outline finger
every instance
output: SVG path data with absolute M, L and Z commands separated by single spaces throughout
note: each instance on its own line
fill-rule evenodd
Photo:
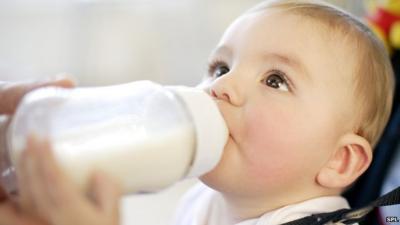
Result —
M 89 221 L 96 219 L 97 222 L 96 209 L 89 200 L 74 184 L 61 169 L 58 164 L 54 154 L 48 141 L 36 140 L 39 144 L 41 148 L 36 148 L 36 152 L 34 161 L 36 161 L 39 169 L 38 180 L 37 178 L 34 190 L 35 202 L 44 218 L 54 224 L 59 225 L 82 224 L 93 224 Z
M 24 95 L 29 92 L 35 89 L 43 87 L 52 86 L 56 86 L 60 87 L 69 88 L 74 87 L 75 83 L 72 79 L 67 77 L 63 75 L 63 77 L 58 77 L 52 80 L 41 81 L 31 82 L 6 83 L 0 84 L 0 114 L 13 114 L 18 104 Z
M 60 188 L 57 180 L 59 175 L 57 170 L 58 168 L 54 171 L 46 171 L 46 167 L 41 164 L 51 163 L 44 160 L 43 159 L 45 156 L 52 153 L 50 146 L 46 141 L 40 140 L 35 135 L 30 135 L 27 140 L 26 159 L 24 163 L 25 167 L 25 171 L 26 177 L 24 177 L 29 187 L 29 196 L 28 201 L 31 200 L 31 205 L 34 205 L 36 208 L 36 212 L 45 218 L 50 219 L 51 211 L 60 206 L 53 200 L 52 194 Z M 48 160 L 53 160 L 53 158 L 47 156 Z M 50 184 L 53 187 L 49 188 Z
M 38 215 L 41 217 L 46 217 L 49 210 L 53 208 L 53 205 L 48 203 L 49 199 L 48 194 L 49 193 L 47 189 L 48 185 L 44 182 L 50 182 L 41 174 L 40 159 L 40 152 L 45 151 L 48 146 L 39 141 L 38 142 L 38 138 L 32 135 L 28 137 L 25 151 L 23 153 L 19 161 L 19 169 L 18 171 L 20 191 L 20 204 L 22 209 L 29 213 L 33 215 Z
M 6 225 L 19 224 L 16 222 L 18 219 L 17 211 L 10 202 L 8 202 L 0 204 L 0 225 Z
M 21 219 L 15 206 L 10 202 L 6 202 L 1 204 L 0 205 L 0 216 L 1 220 L 0 221 L 0 225 L 28 225 L 28 223 L 23 221 L 21 221 Z
M 95 172 L 92 178 L 91 186 L 91 190 L 95 202 L 100 211 L 105 214 L 114 218 L 119 218 L 119 209 L 121 193 L 121 189 L 118 183 L 105 174 L 101 172 Z
M 40 140 L 34 137 L 30 137 L 30 141 L 35 148 L 32 148 L 33 155 L 32 153 L 35 168 L 31 173 L 31 186 L 34 203 L 37 206 L 39 214 L 47 220 L 56 224 L 71 221 L 76 220 L 76 217 L 80 215 L 84 216 L 86 212 L 90 212 L 90 207 L 89 202 L 82 193 L 76 188 L 72 182 L 63 172 L 59 166 L 48 141 Z
M 56 180 L 58 179 L 57 171 L 44 171 L 42 164 L 47 162 L 42 160 L 43 156 L 53 153 L 51 152 L 50 145 L 46 142 L 33 135 L 30 135 L 27 140 L 27 147 L 21 161 L 21 180 L 27 186 L 22 194 L 21 192 L 21 201 L 23 205 L 23 209 L 31 214 L 49 221 L 53 221 L 55 212 L 60 208 L 63 203 L 54 202 L 52 195 L 55 191 L 59 191 L 59 186 Z
M 38 177 L 41 181 L 42 186 L 47 193 L 49 204 L 52 204 L 54 206 L 64 205 L 71 200 L 76 200 L 75 192 L 77 192 L 76 189 L 70 180 L 64 173 L 61 169 L 56 159 L 53 151 L 51 147 L 49 142 L 45 140 L 34 139 L 38 145 L 38 147 L 36 150 L 36 156 L 35 160 L 38 166 Z
M 39 220 L 24 214 L 22 214 L 18 211 L 16 206 L 11 202 L 6 202 L 1 204 L 0 205 L 0 225 L 46 225 L 48 224 L 43 221 Z

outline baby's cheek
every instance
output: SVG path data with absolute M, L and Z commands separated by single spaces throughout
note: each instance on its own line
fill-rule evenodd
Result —
M 244 124 L 243 135 L 244 133 L 243 153 L 250 175 L 265 182 L 269 179 L 292 179 L 294 170 L 298 169 L 301 156 L 296 150 L 298 145 L 301 144 L 301 132 L 297 132 L 296 127 L 292 124 L 296 124 L 292 117 L 282 112 L 275 112 L 269 109 L 268 113 L 263 113 L 253 112 L 249 113 Z

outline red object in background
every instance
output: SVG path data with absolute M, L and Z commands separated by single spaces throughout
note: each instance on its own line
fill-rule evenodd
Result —
M 380 28 L 381 28 L 385 35 L 385 36 L 389 35 L 389 34 L 391 27 L 395 22 L 400 21 L 400 15 L 396 15 L 392 13 L 386 9 L 382 8 L 383 7 L 378 7 L 375 12 L 374 14 L 371 14 L 367 16 L 367 20 L 374 25 Z

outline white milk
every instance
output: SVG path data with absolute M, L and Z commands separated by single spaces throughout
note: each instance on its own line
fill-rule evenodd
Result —
M 146 191 L 157 190 L 165 187 L 183 178 L 188 171 L 190 165 L 194 154 L 194 135 L 192 126 L 181 126 L 168 131 L 157 133 L 153 132 L 151 137 L 147 137 L 143 134 L 137 134 L 130 132 L 128 125 L 120 123 L 113 123 L 99 129 L 99 127 L 84 128 L 79 131 L 69 135 L 66 135 L 53 141 L 55 154 L 65 173 L 71 177 L 81 188 L 85 188 L 91 174 L 94 170 L 100 170 L 105 172 L 115 178 L 122 184 L 123 192 L 128 193 L 140 191 Z M 97 138 L 88 138 L 89 135 Z

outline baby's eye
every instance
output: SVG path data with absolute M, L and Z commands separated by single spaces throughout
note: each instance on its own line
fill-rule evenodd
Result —
M 289 91 L 289 87 L 288 83 L 283 75 L 282 75 L 277 72 L 274 72 L 268 76 L 264 81 L 267 86 L 284 91 Z
M 209 74 L 212 78 L 213 77 L 217 78 L 229 72 L 230 70 L 228 66 L 225 63 L 221 62 L 213 62 L 209 67 Z

